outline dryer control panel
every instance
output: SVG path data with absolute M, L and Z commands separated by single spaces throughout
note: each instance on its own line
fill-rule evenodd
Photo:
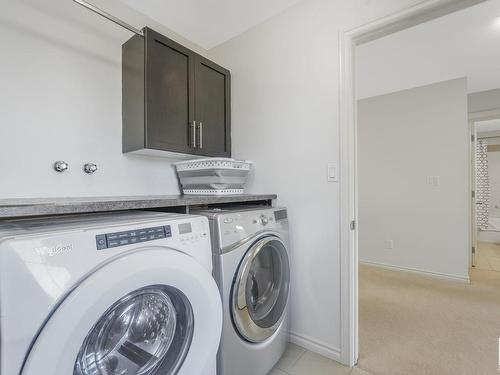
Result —
M 274 208 L 264 208 L 259 210 L 226 211 L 217 216 L 218 226 L 219 246 L 223 249 L 248 238 L 256 234 L 265 231 L 276 231 L 280 232 L 287 229 L 288 225 L 286 209 Z
M 144 228 L 133 230 L 103 234 L 96 235 L 96 242 L 97 250 L 101 250 L 111 248 L 144 242 L 171 237 L 172 237 L 171 225 L 163 226 Z

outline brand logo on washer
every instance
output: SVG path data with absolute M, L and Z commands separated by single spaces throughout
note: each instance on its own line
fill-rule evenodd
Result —
M 48 256 L 52 257 L 53 256 L 65 254 L 71 252 L 73 249 L 73 244 L 64 244 L 53 246 L 50 247 L 46 246 L 35 248 L 36 253 L 41 256 Z

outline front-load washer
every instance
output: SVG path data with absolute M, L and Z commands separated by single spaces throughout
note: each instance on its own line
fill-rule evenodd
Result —
M 219 291 L 212 275 L 211 247 L 208 220 L 201 216 L 142 212 L 130 213 L 0 221 L 0 326 L 1 342 L 0 373 L 7 375 L 168 375 L 214 375 L 217 350 L 222 326 L 222 315 Z
M 214 275 L 221 293 L 223 304 L 223 331 L 218 356 L 218 375 L 266 375 L 280 358 L 285 350 L 287 341 L 287 310 L 290 281 L 288 227 L 287 212 L 285 208 L 260 207 L 245 209 L 236 208 L 203 210 L 196 212 L 209 217 L 214 255 Z

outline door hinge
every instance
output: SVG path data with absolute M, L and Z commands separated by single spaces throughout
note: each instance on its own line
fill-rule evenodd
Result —
M 472 191 L 472 198 L 475 198 L 475 191 Z
M 472 248 L 472 254 L 475 254 L 476 251 L 474 250 L 476 250 L 474 246 Z
M 350 229 L 352 230 L 356 230 L 356 221 L 354 220 L 353 219 L 350 223 Z
M 474 142 L 475 140 L 475 135 L 471 135 L 471 142 Z

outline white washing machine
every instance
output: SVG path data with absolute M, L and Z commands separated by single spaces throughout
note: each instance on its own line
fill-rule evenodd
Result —
M 280 358 L 285 350 L 288 336 L 287 313 L 290 279 L 288 247 L 288 227 L 287 212 L 285 208 L 262 207 L 246 209 L 238 208 L 216 209 L 197 212 L 208 217 L 210 221 L 214 255 L 214 275 L 222 295 L 224 320 L 222 337 L 218 355 L 218 375 L 266 375 Z
M 110 214 L 7 221 L 0 222 L 0 322 L 1 343 L 0 373 L 7 375 L 166 375 L 214 375 L 216 354 L 221 333 L 222 315 L 219 291 L 212 277 L 211 246 L 207 218 L 199 216 L 143 212 L 123 214 Z

